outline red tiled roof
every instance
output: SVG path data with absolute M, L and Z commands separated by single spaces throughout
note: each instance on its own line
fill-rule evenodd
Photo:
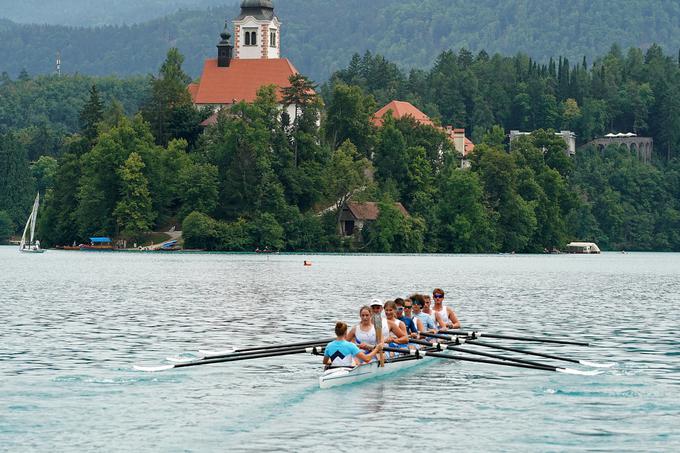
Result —
M 377 220 L 379 213 L 379 207 L 377 202 L 364 202 L 360 203 L 356 202 L 348 202 L 347 207 L 355 218 L 359 220 L 369 220 L 367 221 Z M 400 202 L 397 202 L 393 205 L 400 210 L 405 217 L 409 216 L 408 212 Z
M 290 86 L 289 77 L 299 73 L 288 59 L 231 59 L 230 67 L 217 67 L 217 59 L 209 59 L 205 61 L 203 72 L 197 88 L 192 88 L 193 83 L 187 87 L 195 104 L 231 104 L 242 101 L 251 102 L 255 100 L 257 91 L 260 87 L 273 84 L 280 88 Z M 278 99 L 282 99 L 282 92 L 278 89 Z
M 419 123 L 432 126 L 434 124 L 429 117 L 410 103 L 408 102 L 394 100 L 374 114 L 373 124 L 379 127 L 382 125 L 384 116 L 388 111 L 392 111 L 393 118 L 398 119 L 408 116 L 412 117 Z
M 465 155 L 467 155 L 473 151 L 475 147 L 475 144 L 469 140 L 466 136 L 465 141 Z

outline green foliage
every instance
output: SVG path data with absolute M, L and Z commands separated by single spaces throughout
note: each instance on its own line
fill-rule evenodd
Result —
M 52 189 L 54 185 L 54 181 L 58 165 L 58 160 L 50 156 L 43 155 L 35 162 L 31 166 L 32 177 L 35 179 L 37 188 L 40 193 L 45 193 L 48 189 Z
M 112 214 L 116 219 L 118 229 L 123 237 L 136 239 L 151 229 L 155 214 L 152 210 L 150 193 L 148 187 L 148 182 L 142 171 L 145 166 L 139 154 L 133 152 L 121 167 L 116 172 L 121 181 L 120 198 Z
M 34 178 L 31 174 L 25 146 L 21 144 L 14 133 L 0 134 L 0 209 L 8 214 L 15 225 L 20 225 L 24 223 L 29 214 L 36 191 Z
M 199 212 L 191 212 L 184 220 L 182 224 L 182 229 L 185 247 L 191 249 L 201 249 L 214 250 L 217 245 L 217 222 L 208 216 Z
M 15 226 L 9 214 L 5 211 L 0 211 L 0 243 L 7 241 L 15 232 Z
M 104 108 L 95 84 L 94 83 L 90 89 L 90 95 L 89 99 L 83 108 L 80 114 L 80 124 L 82 133 L 92 144 L 97 136 L 97 128 L 98 124 L 103 118 L 103 110 Z
M 326 127 L 327 136 L 335 148 L 348 140 L 354 144 L 364 156 L 369 156 L 373 145 L 374 128 L 371 122 L 374 114 L 377 109 L 373 98 L 365 95 L 359 87 L 338 83 L 333 86 L 332 92 L 328 101 Z
M 379 214 L 378 219 L 366 226 L 364 232 L 365 242 L 368 250 L 372 252 L 385 253 L 420 253 L 423 249 L 423 240 L 425 225 L 421 218 L 405 217 L 399 209 L 391 202 L 379 203 Z

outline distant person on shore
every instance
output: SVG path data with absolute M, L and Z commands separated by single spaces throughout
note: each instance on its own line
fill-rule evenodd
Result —
M 366 362 L 370 362 L 382 349 L 382 345 L 376 345 L 371 352 L 367 354 L 361 351 L 357 345 L 346 340 L 347 328 L 347 324 L 343 322 L 337 322 L 335 328 L 336 340 L 329 343 L 325 348 L 323 363 L 327 368 L 338 367 L 352 367 L 358 364 L 357 359 Z
M 444 305 L 444 300 L 445 294 L 443 290 L 439 288 L 435 288 L 433 291 L 434 304 L 433 311 L 435 313 L 436 321 L 439 326 L 440 330 L 449 329 L 459 329 L 461 325 L 453 309 Z

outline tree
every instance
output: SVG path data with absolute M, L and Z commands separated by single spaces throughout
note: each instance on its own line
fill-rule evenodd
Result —
M 177 48 L 171 48 L 168 52 L 166 58 L 159 71 L 158 76 L 151 77 L 151 97 L 142 110 L 143 116 L 150 124 L 157 143 L 164 146 L 173 138 L 179 138 L 185 127 L 195 128 L 199 122 L 191 124 L 196 117 L 192 117 L 193 108 L 187 86 L 191 79 L 182 69 L 184 58 Z
M 103 120 L 104 109 L 103 104 L 100 99 L 99 93 L 95 84 L 93 84 L 89 90 L 90 95 L 89 99 L 83 108 L 80 113 L 80 125 L 82 133 L 93 145 L 98 133 L 97 128 L 99 122 Z
M 349 141 L 347 141 L 334 152 L 326 169 L 324 184 L 328 200 L 333 203 L 339 220 L 343 207 L 352 196 L 358 191 L 368 185 L 369 181 L 367 174 L 371 169 L 371 163 L 365 158 L 360 157 L 355 146 Z
M 440 227 L 437 233 L 441 251 L 456 253 L 474 253 L 489 252 L 498 250 L 492 215 L 484 204 L 484 194 L 482 185 L 478 175 L 473 172 L 461 170 L 450 166 L 442 175 L 439 180 L 441 197 L 438 201 L 436 211 Z
M 5 211 L 10 217 L 16 226 L 24 223 L 28 215 L 36 192 L 34 179 L 31 174 L 25 148 L 17 139 L 15 134 L 0 134 L 0 210 Z
M 58 166 L 58 160 L 49 156 L 41 156 L 31 167 L 31 171 L 34 179 L 35 179 L 38 191 L 42 193 L 49 189 L 52 189 L 54 185 L 54 180 Z
M 283 104 L 286 109 L 291 106 L 294 106 L 294 114 L 290 128 L 294 151 L 294 159 L 293 166 L 298 167 L 299 139 L 297 135 L 305 118 L 312 121 L 313 127 L 316 127 L 316 120 L 318 119 L 319 109 L 316 93 L 316 86 L 308 78 L 301 74 L 296 74 L 289 77 L 290 86 L 282 88 L 283 100 Z M 315 109 L 310 108 L 316 105 Z
M 140 155 L 132 152 L 123 166 L 118 169 L 117 173 L 121 180 L 121 197 L 113 212 L 119 229 L 123 236 L 133 239 L 137 238 L 151 229 L 155 215 L 151 203 L 151 198 L 148 187 L 148 182 L 142 171 L 145 166 Z
M 366 157 L 370 156 L 373 145 L 375 131 L 372 122 L 373 115 L 377 109 L 375 102 L 371 96 L 366 96 L 359 87 L 336 83 L 333 87 L 332 96 L 328 104 L 326 124 L 327 135 L 333 147 L 337 147 L 348 140 Z
M 15 226 L 9 214 L 5 211 L 0 211 L 0 243 L 3 243 L 9 239 L 11 235 L 15 233 Z

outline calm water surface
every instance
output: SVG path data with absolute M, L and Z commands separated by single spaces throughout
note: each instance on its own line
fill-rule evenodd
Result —
M 605 254 L 598 256 L 278 256 L 118 254 L 49 251 L 41 256 L 20 255 L 15 248 L 0 248 L 0 451 L 349 451 L 366 450 L 399 451 L 412 448 L 473 449 L 484 451 L 678 451 L 680 447 L 680 254 Z M 335 320 L 357 321 L 359 307 L 374 297 L 389 298 L 443 287 L 464 325 L 488 331 L 559 334 L 596 343 L 590 348 L 533 345 L 532 349 L 619 364 L 599 376 L 577 376 L 469 363 L 433 363 L 387 378 L 324 391 L 318 389 L 319 358 L 309 355 L 189 368 L 157 374 L 145 374 L 131 370 L 134 363 L 158 363 L 166 356 L 207 347 L 241 346 L 329 337 Z M 303 267 L 303 259 L 313 260 L 313 267 Z

